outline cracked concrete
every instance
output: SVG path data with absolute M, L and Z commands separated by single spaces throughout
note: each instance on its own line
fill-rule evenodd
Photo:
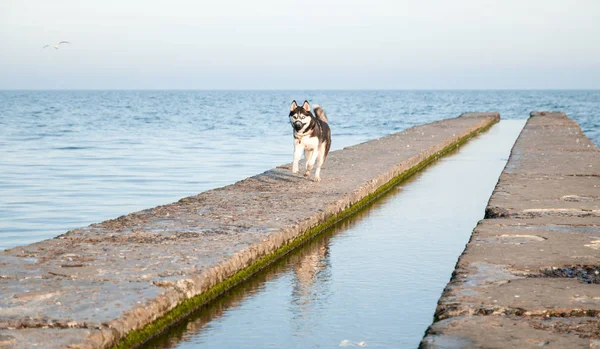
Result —
M 515 144 L 509 160 L 489 201 L 484 220 L 479 222 L 457 264 L 451 280 L 440 298 L 434 319 L 421 344 L 423 348 L 600 348 L 600 256 L 598 249 L 600 238 L 600 149 L 587 138 L 575 122 L 562 113 L 544 112 L 533 113 Z
M 118 343 L 130 333 L 153 326 L 180 309 L 184 309 L 173 318 L 185 315 L 191 298 L 199 299 L 233 280 L 240 271 L 252 272 L 257 263 L 281 253 L 282 246 L 287 246 L 313 228 L 343 214 L 349 208 L 374 194 L 387 183 L 435 158 L 439 154 L 496 122 L 499 118 L 498 113 L 474 113 L 413 128 L 385 137 L 330 153 L 323 169 L 323 181 L 317 184 L 291 172 L 289 163 L 231 185 L 184 198 L 174 203 L 145 210 L 68 232 L 56 238 L 0 252 L 0 346 L 12 348 L 28 348 L 40 345 L 49 348 L 102 348 Z M 137 341 L 147 339 L 143 331 Z

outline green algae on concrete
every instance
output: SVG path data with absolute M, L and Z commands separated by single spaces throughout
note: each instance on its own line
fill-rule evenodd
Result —
M 497 113 L 467 115 L 412 128 L 402 132 L 330 153 L 323 174 L 323 182 L 315 183 L 290 173 L 289 165 L 271 170 L 229 186 L 208 191 L 176 202 L 68 232 L 55 239 L 0 252 L 0 301 L 3 311 L 0 315 L 0 336 L 13 336 L 15 329 L 27 330 L 30 341 L 36 341 L 35 328 L 71 329 L 69 340 L 72 347 L 131 347 L 136 346 L 306 241 L 337 221 L 357 210 L 438 157 L 451 150 L 499 120 Z M 34 295 L 27 293 L 25 288 L 38 290 Z M 43 331 L 39 331 L 39 342 L 43 341 Z
M 479 222 L 457 264 L 451 280 L 443 292 L 434 316 L 434 320 L 421 344 L 422 349 L 450 348 L 447 343 L 461 343 L 456 348 L 600 348 L 600 290 L 598 286 L 600 270 L 600 257 L 597 244 L 600 232 L 600 149 L 584 135 L 580 127 L 562 112 L 536 112 L 531 115 L 515 144 L 508 162 L 489 201 L 484 220 Z

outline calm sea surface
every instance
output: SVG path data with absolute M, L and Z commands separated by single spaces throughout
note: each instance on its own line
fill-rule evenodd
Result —
M 402 130 L 411 126 L 458 115 L 467 111 L 499 111 L 504 119 L 524 119 L 531 110 L 563 110 L 578 121 L 589 137 L 600 144 L 600 91 L 141 91 L 0 91 L 0 250 L 52 237 L 71 229 L 179 199 L 205 190 L 229 184 L 291 160 L 292 150 L 291 128 L 286 118 L 291 99 L 308 100 L 322 105 L 329 115 L 333 136 L 333 150 Z

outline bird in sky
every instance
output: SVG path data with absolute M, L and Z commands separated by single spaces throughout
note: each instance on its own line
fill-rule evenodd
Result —
M 70 42 L 68 41 L 61 41 L 59 42 L 55 45 L 54 46 L 50 45 L 46 45 L 42 47 L 44 49 L 51 46 L 55 48 L 54 49 L 58 50 L 61 44 L 70 44 Z

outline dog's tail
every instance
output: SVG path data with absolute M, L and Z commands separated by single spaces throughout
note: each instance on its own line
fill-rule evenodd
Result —
M 313 105 L 313 109 L 316 117 L 322 121 L 328 123 L 327 115 L 326 114 L 322 108 L 318 105 L 314 104 L 316 105 Z

